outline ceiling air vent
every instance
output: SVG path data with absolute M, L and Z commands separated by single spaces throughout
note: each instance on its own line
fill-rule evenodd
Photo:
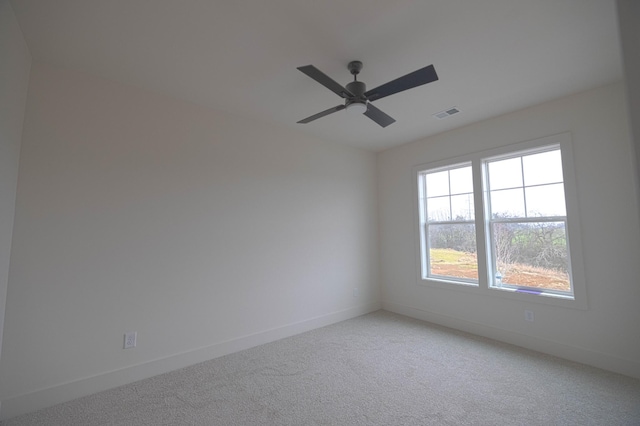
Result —
M 452 107 L 434 114 L 432 116 L 438 119 L 443 119 L 451 116 L 460 112 L 460 110 L 456 107 Z

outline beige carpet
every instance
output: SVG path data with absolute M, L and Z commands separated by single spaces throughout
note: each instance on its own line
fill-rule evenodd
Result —
M 5 421 L 4 426 L 33 425 L 336 425 L 640 425 L 640 380 L 635 379 L 524 350 L 382 311 L 374 313 L 104 392 Z

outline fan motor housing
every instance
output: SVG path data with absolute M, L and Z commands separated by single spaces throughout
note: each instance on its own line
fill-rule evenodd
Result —
M 364 94 L 366 91 L 366 87 L 365 83 L 358 81 L 354 81 L 347 84 L 346 87 L 350 92 L 354 94 L 356 99 L 360 99 L 363 100 L 365 99 Z

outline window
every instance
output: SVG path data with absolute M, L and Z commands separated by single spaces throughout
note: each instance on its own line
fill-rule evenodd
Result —
M 489 237 L 490 268 L 493 280 L 489 283 L 495 287 L 507 287 L 522 291 L 555 293 L 559 295 L 572 295 L 566 226 L 566 215 L 561 150 L 558 145 L 518 154 L 483 160 L 485 205 L 487 212 L 487 233 Z
M 423 232 L 422 248 L 426 254 L 423 268 L 424 276 L 455 280 L 470 284 L 478 284 L 478 274 L 476 250 L 475 214 L 472 172 L 471 163 L 464 163 L 442 169 L 429 170 L 420 174 L 419 189 L 422 209 L 420 213 Z
M 577 285 L 575 272 L 581 269 L 581 253 L 569 243 L 579 245 L 579 230 L 576 217 L 571 217 L 566 211 L 575 211 L 575 189 L 572 179 L 572 162 L 570 156 L 570 135 L 564 134 L 417 167 L 417 186 L 420 262 L 420 281 L 447 287 L 455 283 L 480 290 L 527 298 L 545 296 L 558 300 L 576 301 L 576 289 L 584 307 L 584 284 Z

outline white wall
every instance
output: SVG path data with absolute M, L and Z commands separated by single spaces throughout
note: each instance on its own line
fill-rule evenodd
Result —
M 381 276 L 384 308 L 615 371 L 640 378 L 640 340 L 638 336 L 640 289 L 640 227 L 630 139 L 622 84 L 614 84 L 461 128 L 381 153 L 378 158 L 379 210 L 381 234 Z M 585 267 L 588 310 L 573 309 L 488 296 L 458 290 L 458 286 L 442 289 L 417 285 L 418 257 L 414 233 L 413 166 L 508 144 L 530 140 L 568 131 L 572 134 Z M 524 320 L 524 309 L 534 310 L 535 320 L 532 324 Z
M 636 177 L 638 184 L 638 195 L 640 198 L 640 56 L 638 53 L 640 50 L 640 3 L 636 0 L 617 0 L 618 18 L 621 45 L 627 97 L 629 109 L 630 128 L 635 147 L 636 171 Z
M 0 350 L 2 349 L 4 313 L 9 272 L 11 247 L 21 138 L 31 62 L 31 56 L 20 29 L 11 6 L 7 0 L 0 0 L 0 184 Z
M 302 135 L 81 74 L 33 64 L 23 138 L 5 328 L 5 348 L 0 366 L 0 381 L 4 418 L 367 312 L 379 308 L 377 203 L 374 153 L 308 139 Z M 123 351 L 123 332 L 138 332 L 138 348 Z

